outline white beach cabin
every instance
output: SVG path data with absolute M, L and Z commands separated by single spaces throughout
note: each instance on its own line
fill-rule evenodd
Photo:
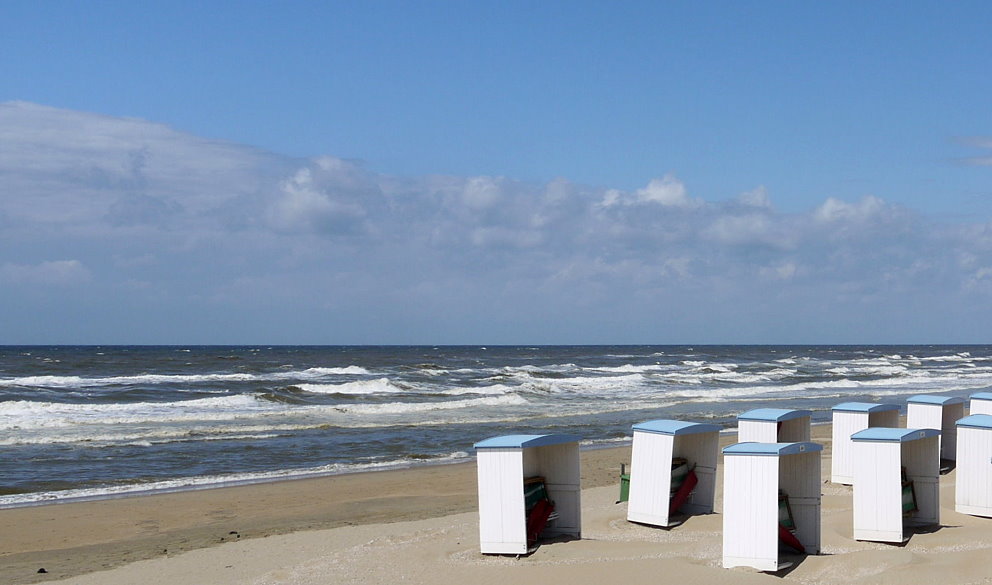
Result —
M 725 568 L 748 566 L 763 571 L 778 571 L 792 564 L 780 558 L 783 543 L 789 538 L 807 554 L 819 554 L 821 539 L 820 460 L 822 445 L 809 442 L 787 443 L 752 443 L 737 443 L 724 449 L 723 564 Z M 794 554 L 803 554 L 797 549 Z
M 992 517 L 992 415 L 984 414 L 973 414 L 957 421 L 957 430 L 958 434 L 955 497 L 955 511 L 975 516 Z
M 571 435 L 549 434 L 545 435 L 513 435 L 494 437 L 475 444 L 477 455 L 481 553 L 487 554 L 526 554 L 530 549 L 528 541 L 528 512 L 525 497 L 525 483 L 528 478 L 542 478 L 547 494 L 547 499 L 554 503 L 554 513 L 557 517 L 549 520 L 541 533 L 542 537 L 568 536 L 581 537 L 579 437 Z
M 719 434 L 721 427 L 717 425 L 671 420 L 653 420 L 634 425 L 627 521 L 666 527 L 677 525 L 684 518 L 674 519 L 675 514 L 704 514 L 713 512 L 716 483 L 716 471 L 719 452 Z M 686 460 L 677 470 L 673 462 L 677 457 Z
M 900 406 L 896 404 L 882 404 L 858 402 L 846 402 L 832 407 L 832 437 L 831 482 L 849 485 L 853 484 L 853 446 L 850 438 L 853 434 L 871 427 L 898 427 Z
M 854 540 L 861 540 L 900 543 L 907 541 L 903 528 L 911 526 L 926 526 L 939 524 L 939 431 L 935 429 L 870 428 L 852 435 L 854 447 Z
M 941 434 L 939 439 L 940 451 L 940 458 L 953 461 L 956 457 L 956 448 L 957 433 L 955 423 L 964 416 L 964 398 L 930 395 L 916 395 L 907 399 L 907 428 L 931 428 L 940 430 Z
M 805 442 L 810 440 L 811 411 L 770 408 L 754 409 L 738 415 L 738 442 L 786 443 L 793 442 Z
M 969 414 L 992 414 L 992 392 L 981 392 L 970 395 L 970 405 Z

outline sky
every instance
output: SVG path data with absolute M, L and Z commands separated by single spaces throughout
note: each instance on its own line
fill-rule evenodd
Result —
M 789 2 L 149 2 L 11 2 L 0 3 L 0 344 L 694 344 L 991 343 L 992 339 L 992 7 L 989 3 Z

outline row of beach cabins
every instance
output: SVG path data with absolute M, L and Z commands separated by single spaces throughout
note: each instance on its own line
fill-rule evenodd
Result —
M 955 511 L 992 518 L 992 392 L 971 395 L 969 416 L 965 416 L 964 398 L 922 395 L 907 400 L 907 428 L 899 428 L 900 405 L 850 402 L 832 407 L 831 482 L 853 486 L 853 539 L 901 544 L 913 528 L 939 525 L 939 477 L 942 468 L 956 467 Z M 807 410 L 757 409 L 738 416 L 738 442 L 723 449 L 723 567 L 745 566 L 774 573 L 790 565 L 787 557 L 820 552 L 821 445 L 810 441 L 811 412 Z M 581 507 L 579 457 L 577 435 L 504 435 L 477 443 L 481 553 L 521 555 L 534 551 L 539 539 L 560 537 L 581 538 Z M 720 425 L 671 420 L 654 420 L 634 425 L 630 475 L 621 474 L 621 498 L 628 501 L 627 521 L 669 528 L 677 526 L 689 516 L 714 512 Z

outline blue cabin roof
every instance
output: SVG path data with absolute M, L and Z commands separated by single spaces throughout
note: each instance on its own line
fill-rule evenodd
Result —
M 888 411 L 893 410 L 899 410 L 899 405 L 895 404 L 883 404 L 859 402 L 846 402 L 833 406 L 832 411 L 857 412 L 862 412 L 871 413 Z
M 971 395 L 970 398 L 974 399 L 985 400 L 992 400 L 992 392 L 979 392 Z
M 537 447 L 576 442 L 581 440 L 580 436 L 561 434 L 548 434 L 544 435 L 509 435 L 493 437 L 479 442 L 473 446 L 477 449 L 516 448 L 521 449 L 527 447 Z
M 643 422 L 633 425 L 632 430 L 637 431 L 669 435 L 684 435 L 709 432 L 718 432 L 723 429 L 720 425 L 684 421 L 660 419 Z
M 964 402 L 964 399 L 959 397 L 955 397 L 931 395 L 927 395 L 916 395 L 907 399 L 908 403 L 944 405 L 960 404 Z
M 723 449 L 723 455 L 777 456 L 822 451 L 823 446 L 817 443 L 809 442 L 777 443 L 744 442 L 731 445 Z
M 935 429 L 916 429 L 873 427 L 854 433 L 851 437 L 851 441 L 878 442 L 906 442 L 940 435 L 940 431 Z
M 984 414 L 975 414 L 960 419 L 956 422 L 956 426 L 960 427 L 975 428 L 992 429 L 992 415 Z
M 797 410 L 770 408 L 762 408 L 753 410 L 743 413 L 738 416 L 738 420 L 749 420 L 760 421 L 779 422 L 804 417 L 811 417 L 811 411 L 807 410 Z

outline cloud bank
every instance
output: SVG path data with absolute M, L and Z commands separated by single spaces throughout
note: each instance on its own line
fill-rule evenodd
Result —
M 561 179 L 538 185 L 503 177 L 389 176 L 329 155 L 300 160 L 240 145 L 197 137 L 151 122 L 11 102 L 0 105 L 0 313 L 5 321 L 0 343 L 789 343 L 942 342 L 988 340 L 975 322 L 987 317 L 992 281 L 992 223 L 986 217 L 958 225 L 939 222 L 871 193 L 851 202 L 828 197 L 805 214 L 777 211 L 774 189 L 748 184 L 719 202 L 701 199 L 671 171 L 632 191 L 586 187 Z

